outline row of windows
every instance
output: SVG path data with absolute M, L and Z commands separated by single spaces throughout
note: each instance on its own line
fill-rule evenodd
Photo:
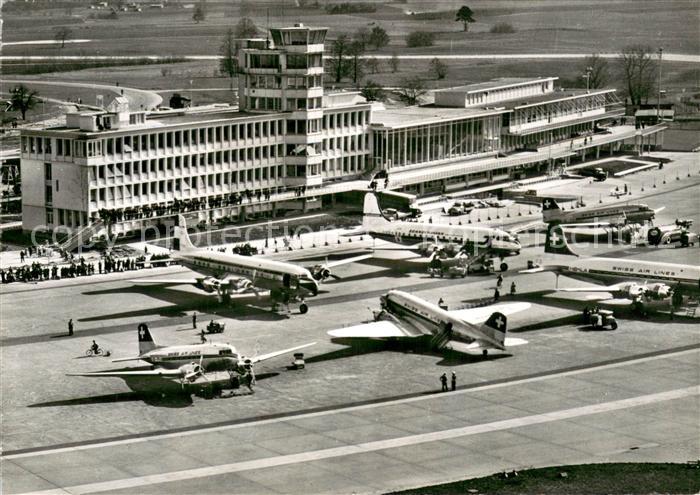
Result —
M 248 78 L 248 87 L 252 88 L 269 89 L 281 89 L 283 80 L 282 76 L 276 75 L 250 75 Z M 323 83 L 323 79 L 321 75 L 315 75 L 313 76 L 303 76 L 287 77 L 283 79 L 286 81 L 286 88 L 291 89 L 305 89 L 317 87 L 322 87 Z
M 178 192 L 186 195 L 189 193 L 206 194 L 206 192 L 222 192 L 215 190 L 224 188 L 224 192 L 231 192 L 251 186 L 253 182 L 276 180 L 283 178 L 284 169 L 282 165 L 247 170 L 209 174 L 183 178 L 158 180 L 140 183 L 96 188 L 90 190 L 90 200 L 94 203 L 98 201 L 127 201 L 133 199 L 147 201 L 149 195 L 172 193 Z
M 92 166 L 90 170 L 90 180 L 115 178 L 124 176 L 128 179 L 131 175 L 164 173 L 169 172 L 178 173 L 182 171 L 190 173 L 196 172 L 198 167 L 203 167 L 215 165 L 231 165 L 250 166 L 254 160 L 274 159 L 282 156 L 285 148 L 281 145 L 276 145 L 205 153 L 154 159 Z
M 101 156 L 105 154 L 118 154 L 126 152 L 151 151 L 162 151 L 169 148 L 194 145 L 203 145 L 223 143 L 251 138 L 274 137 L 283 135 L 283 120 L 271 120 L 195 129 L 144 134 L 87 141 L 73 141 L 74 149 L 73 154 L 78 157 L 86 157 Z M 52 138 L 24 136 L 21 143 L 22 152 L 27 153 L 51 154 L 52 150 L 51 144 Z M 57 152 L 62 156 L 71 156 L 71 140 L 63 139 L 57 139 Z

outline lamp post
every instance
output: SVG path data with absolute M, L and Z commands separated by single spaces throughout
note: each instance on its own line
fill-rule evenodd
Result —
M 593 68 L 589 66 L 590 67 L 586 67 L 586 73 L 581 76 L 581 77 L 586 79 L 586 90 L 588 94 L 590 91 L 590 79 Z
M 662 58 L 663 48 L 659 46 L 658 53 L 659 57 L 659 61 L 658 66 L 659 66 L 657 87 L 657 102 L 656 123 L 658 124 L 660 120 L 660 111 L 661 89 L 662 63 Z

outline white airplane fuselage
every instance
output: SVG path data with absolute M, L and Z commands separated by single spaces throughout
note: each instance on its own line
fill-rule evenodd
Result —
M 255 287 L 272 290 L 279 289 L 301 291 L 303 295 L 316 295 L 318 291 L 318 283 L 308 269 L 291 263 L 287 263 L 254 256 L 247 256 L 198 250 L 196 251 L 185 251 L 173 253 L 172 258 L 187 267 L 197 272 L 216 277 L 224 277 L 228 275 L 249 279 Z
M 139 356 L 140 359 L 160 368 L 171 369 L 176 369 L 184 365 L 195 363 L 199 364 L 201 359 L 202 366 L 206 369 L 223 364 L 233 364 L 238 363 L 239 355 L 234 346 L 229 344 L 215 343 L 203 343 L 200 344 L 160 347 L 147 352 Z
M 453 316 L 447 311 L 434 304 L 402 291 L 392 290 L 381 298 L 383 309 L 402 323 L 407 325 L 427 335 L 437 335 L 443 332 L 450 332 L 450 339 L 467 343 L 477 340 L 486 342 L 501 350 L 506 349 L 503 345 L 476 327 L 468 324 L 462 320 Z
M 627 259 L 603 258 L 581 258 L 560 266 L 558 273 L 574 279 L 591 282 L 619 283 L 624 282 L 637 282 L 641 285 L 646 282 L 653 283 L 663 283 L 674 289 L 680 287 L 683 293 L 696 294 L 700 292 L 700 266 L 678 264 Z

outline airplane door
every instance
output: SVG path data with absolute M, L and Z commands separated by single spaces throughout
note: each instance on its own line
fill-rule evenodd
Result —
M 287 273 L 286 272 L 283 276 L 283 287 L 288 289 L 291 288 L 291 275 Z

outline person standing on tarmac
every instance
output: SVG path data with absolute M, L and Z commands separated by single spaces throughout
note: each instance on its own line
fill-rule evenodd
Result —
M 512 282 L 510 288 L 510 295 L 513 296 L 516 294 L 516 283 L 514 282 Z
M 448 391 L 447 378 L 447 377 L 446 373 L 443 373 L 440 377 L 441 387 L 442 385 L 442 390 L 440 391 L 444 392 Z
M 500 288 L 502 286 L 503 282 L 503 278 L 502 274 L 499 274 L 497 278 L 497 287 Z
M 196 312 L 193 312 L 192 317 L 192 323 L 193 329 L 196 329 L 197 327 L 197 316 Z
M 74 334 L 74 329 L 73 320 L 71 319 L 69 319 L 68 326 L 68 336 L 73 336 Z
M 457 379 L 456 374 L 453 370 L 451 376 L 451 390 L 454 391 L 456 390 L 456 385 Z

